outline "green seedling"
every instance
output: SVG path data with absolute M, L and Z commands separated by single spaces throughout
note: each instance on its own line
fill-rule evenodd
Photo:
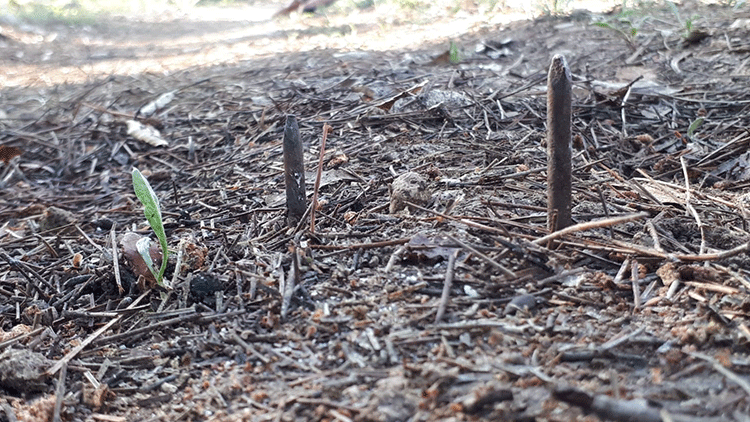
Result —
M 608 22 L 594 22 L 593 25 L 612 31 L 622 38 L 627 44 L 631 50 L 637 50 L 636 39 L 638 33 L 638 29 L 629 19 L 622 19 L 615 24 Z
M 682 38 L 689 40 L 695 36 L 694 32 L 699 30 L 695 26 L 695 20 L 700 18 L 700 16 L 694 16 L 683 20 L 677 7 L 674 2 L 668 1 L 667 4 L 671 10 L 675 17 L 679 25 L 682 26 L 683 32 Z
M 699 117 L 691 123 L 687 131 L 687 138 L 692 139 L 695 132 L 703 123 L 705 119 L 703 117 Z
M 459 48 L 457 44 L 452 41 L 450 42 L 449 55 L 449 60 L 451 64 L 458 64 L 461 62 L 461 58 Z
M 144 214 L 152 229 L 159 240 L 162 252 L 162 260 L 161 267 L 157 273 L 149 252 L 148 238 L 143 242 L 139 241 L 137 245 L 137 249 L 157 281 L 158 285 L 164 287 L 163 278 L 166 268 L 169 251 L 158 199 L 152 188 L 146 179 L 135 166 L 132 172 L 132 178 L 135 194 L 144 206 Z

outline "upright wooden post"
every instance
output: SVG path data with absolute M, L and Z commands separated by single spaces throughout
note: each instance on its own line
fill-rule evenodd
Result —
M 290 226 L 296 226 L 298 222 L 302 219 L 307 207 L 306 203 L 305 182 L 303 153 L 297 121 L 295 115 L 288 115 L 286 120 L 283 141 L 283 154 L 286 191 L 287 221 Z
M 549 69 L 547 95 L 547 140 L 548 162 L 548 227 L 550 231 L 556 231 L 572 225 L 571 205 L 572 189 L 572 152 L 571 148 L 572 102 L 572 81 L 570 71 L 565 59 L 562 55 L 554 55 Z

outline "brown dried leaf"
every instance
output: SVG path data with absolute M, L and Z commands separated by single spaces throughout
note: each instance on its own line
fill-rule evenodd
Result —
M 7 164 L 13 158 L 22 154 L 23 150 L 19 148 L 5 145 L 0 145 L 0 160 Z
M 159 131 L 151 126 L 143 124 L 134 120 L 126 120 L 127 130 L 127 134 L 138 140 L 149 144 L 153 146 L 167 146 L 168 142 L 164 139 L 162 137 Z
M 430 262 L 435 262 L 441 260 L 447 260 L 456 248 L 454 242 L 447 238 L 438 236 L 434 237 L 428 237 L 420 233 L 412 237 L 407 246 L 407 252 L 404 256 L 408 259 L 421 262 L 425 261 Z
M 145 237 L 133 232 L 128 232 L 121 238 L 120 243 L 124 256 L 129 264 L 131 269 L 136 277 L 143 276 L 149 286 L 155 285 L 156 281 L 144 260 L 138 252 L 136 245 L 139 240 Z M 157 242 L 152 242 L 150 248 L 150 254 L 156 268 L 160 267 L 162 258 L 162 254 Z

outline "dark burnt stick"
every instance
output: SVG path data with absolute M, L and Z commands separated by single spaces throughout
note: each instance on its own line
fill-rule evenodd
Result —
M 571 207 L 572 186 L 572 153 L 571 149 L 572 99 L 572 88 L 570 71 L 564 57 L 560 55 L 555 55 L 552 60 L 548 76 L 547 101 L 547 139 L 548 161 L 548 227 L 550 231 L 556 231 L 572 225 Z
M 295 115 L 288 115 L 286 121 L 284 132 L 283 145 L 283 151 L 284 169 L 286 190 L 287 220 L 289 226 L 295 227 L 306 211 L 306 202 L 305 185 L 303 153 L 297 121 Z

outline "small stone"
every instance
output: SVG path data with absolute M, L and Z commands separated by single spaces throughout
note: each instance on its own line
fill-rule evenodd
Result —
M 202 302 L 211 305 L 213 305 L 215 301 L 215 292 L 223 290 L 223 283 L 214 276 L 209 273 L 204 272 L 202 273 L 195 274 L 190 283 L 190 293 L 196 301 Z
M 51 362 L 40 353 L 22 349 L 8 349 L 0 355 L 0 388 L 8 389 L 25 393 L 42 391 L 47 387 L 48 377 L 45 371 L 51 366 Z
M 528 294 L 524 294 L 515 297 L 507 304 L 502 315 L 515 314 L 519 311 L 526 312 L 533 311 L 537 305 L 537 299 L 535 296 Z
M 418 173 L 414 172 L 407 172 L 396 178 L 391 185 L 391 192 L 389 212 L 392 214 L 407 208 L 407 202 L 422 206 L 427 205 L 431 199 L 431 193 L 428 188 L 426 179 Z M 410 207 L 410 211 L 414 211 L 412 207 Z
M 42 215 L 42 217 L 39 222 L 39 229 L 42 231 L 50 230 L 62 227 L 66 225 L 70 224 L 76 220 L 75 215 L 71 212 L 57 207 L 51 206 L 46 209 Z

